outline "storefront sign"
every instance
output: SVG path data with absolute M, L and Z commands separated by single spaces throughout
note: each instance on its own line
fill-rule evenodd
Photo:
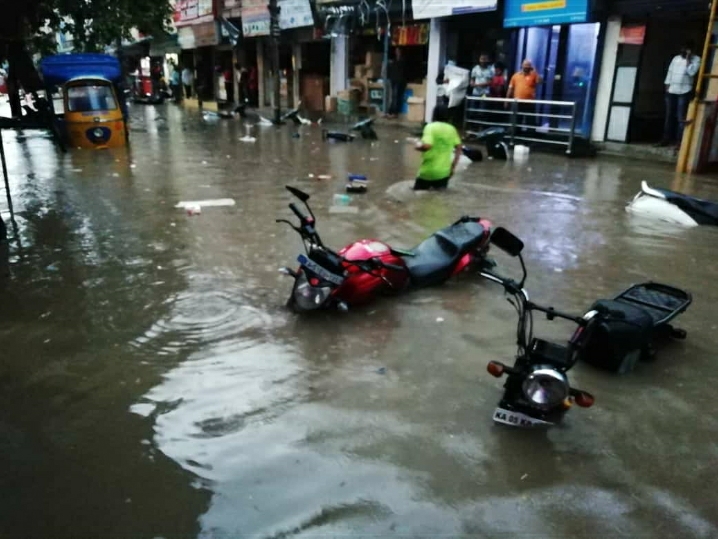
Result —
M 497 0 L 412 0 L 412 10 L 414 19 L 424 19 L 448 16 L 452 15 L 485 11 L 493 11 L 497 9 Z
M 241 18 L 241 7 L 242 3 L 241 0 L 223 0 L 223 8 L 222 12 L 225 18 Z
M 429 39 L 429 26 L 426 22 L 419 24 L 414 24 L 397 27 L 399 26 L 392 27 L 392 46 L 401 46 L 424 45 L 428 43 Z
M 219 44 L 219 34 L 216 21 L 213 21 L 204 23 L 192 25 L 192 29 L 194 33 L 195 47 L 199 47 L 214 46 Z
M 281 29 L 287 29 L 308 26 L 312 26 L 314 22 L 311 8 L 308 0 L 279 0 L 278 4 L 280 8 L 280 12 L 279 25 Z
M 587 22 L 589 13 L 589 0 L 506 0 L 504 11 L 504 27 L 523 27 Z
M 213 4 L 213 0 L 177 0 L 174 13 L 174 20 L 175 26 L 179 27 L 184 25 L 204 23 L 214 20 Z
M 241 12 L 242 16 L 242 30 L 245 37 L 261 36 L 270 34 L 270 15 L 268 9 L 268 0 L 243 0 Z
M 618 44 L 641 45 L 644 43 L 646 29 L 646 25 L 630 25 L 626 26 L 621 26 L 619 37 Z
M 186 50 L 196 49 L 195 41 L 194 32 L 191 26 L 184 27 L 178 28 L 178 43 L 181 49 Z

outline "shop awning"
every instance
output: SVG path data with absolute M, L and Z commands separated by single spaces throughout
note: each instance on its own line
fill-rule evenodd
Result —
M 235 47 L 242 38 L 242 33 L 241 29 L 234 25 L 231 21 L 224 17 L 220 17 L 220 21 L 222 32 L 228 34 L 230 42 Z
M 149 52 L 149 56 L 156 57 L 164 56 L 167 54 L 179 54 L 181 50 L 178 40 L 178 34 L 166 34 L 166 35 L 153 38 L 150 43 Z
M 440 1 L 434 0 L 412 0 L 412 15 L 414 19 L 425 19 L 479 12 L 490 11 L 495 11 L 497 8 L 497 0 L 444 0 Z
M 607 7 L 610 13 L 621 15 L 639 15 L 682 12 L 699 12 L 703 11 L 707 14 L 710 10 L 710 2 L 707 0 L 607 0 Z

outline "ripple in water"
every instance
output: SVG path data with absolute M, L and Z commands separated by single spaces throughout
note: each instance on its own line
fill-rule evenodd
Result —
M 132 341 L 132 345 L 144 351 L 149 351 L 159 355 L 167 355 L 183 351 L 192 351 L 203 346 L 227 340 L 232 340 L 241 336 L 247 338 L 256 337 L 271 326 L 272 317 L 267 313 L 248 304 L 242 295 L 225 291 L 212 290 L 199 292 L 184 292 L 166 302 L 172 305 L 168 316 L 156 322 L 141 336 Z

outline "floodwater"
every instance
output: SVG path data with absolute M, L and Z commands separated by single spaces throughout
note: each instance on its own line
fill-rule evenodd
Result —
M 415 194 L 407 189 L 419 159 L 401 129 L 379 128 L 379 143 L 332 144 L 322 141 L 319 126 L 302 126 L 300 138 L 293 138 L 294 126 L 255 129 L 256 143 L 239 142 L 245 131 L 240 121 L 212 121 L 171 106 L 134 108 L 130 150 L 58 153 L 41 133 L 5 133 L 20 239 L 11 244 L 12 279 L 0 297 L 0 533 L 3 537 L 262 538 L 305 537 L 718 537 L 718 494 L 712 482 L 718 462 L 718 420 L 715 416 L 717 265 L 718 229 L 682 229 L 634 217 L 623 210 L 643 180 L 718 200 L 718 182 L 684 178 L 648 163 L 531 154 L 527 163 L 485 161 L 471 165 L 445 193 Z M 291 282 L 275 270 L 293 261 L 302 246 L 296 234 L 274 218 L 291 217 L 285 183 L 310 192 L 325 243 L 338 247 L 360 237 L 377 237 L 406 248 L 463 214 L 486 216 L 523 237 L 529 276 L 527 287 L 535 301 L 580 313 L 598 298 L 610 297 L 635 281 L 661 280 L 692 291 L 695 303 L 678 320 L 689 338 L 660 349 L 657 360 L 621 377 L 580 364 L 570 373 L 573 383 L 597 396 L 594 408 L 571 410 L 561 428 L 528 433 L 495 426 L 490 419 L 502 385 L 484 371 L 488 360 L 512 361 L 516 315 L 497 286 L 471 277 L 347 312 L 300 318 L 283 310 Z M 352 198 L 357 214 L 335 214 L 328 211 L 348 172 L 368 174 L 370 192 Z M 179 201 L 234 197 L 237 206 L 208 208 L 192 218 L 173 206 Z M 563 340 L 574 329 L 565 322 L 547 322 L 537 316 L 536 335 Z M 500 267 L 511 272 L 513 261 L 497 254 Z

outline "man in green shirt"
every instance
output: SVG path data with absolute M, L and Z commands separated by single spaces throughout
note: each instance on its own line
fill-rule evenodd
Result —
M 462 144 L 461 139 L 455 127 L 449 123 L 449 109 L 444 105 L 436 105 L 433 114 L 433 121 L 424 127 L 421 141 L 417 144 L 416 149 L 423 153 L 421 165 L 413 188 L 414 190 L 443 189 L 447 187 L 449 179 L 453 176 L 454 171 L 462 151 Z

